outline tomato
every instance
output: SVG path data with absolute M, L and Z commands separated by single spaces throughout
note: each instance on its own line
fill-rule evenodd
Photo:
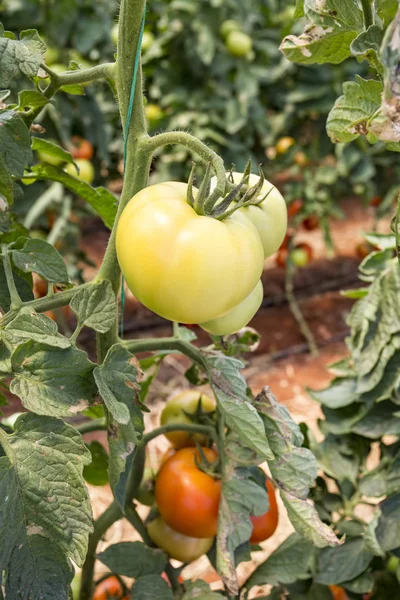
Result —
M 159 105 L 152 103 L 150 103 L 145 106 L 145 113 L 147 120 L 151 123 L 158 121 L 162 119 L 164 115 L 163 111 Z
M 165 521 L 160 516 L 148 523 L 147 528 L 149 535 L 155 544 L 163 550 L 172 558 L 185 563 L 192 562 L 209 551 L 213 543 L 214 537 L 204 538 L 200 538 L 190 537 L 182 534 L 169 527 Z
M 373 246 L 366 241 L 362 241 L 357 244 L 355 248 L 356 255 L 361 259 L 363 259 L 370 254 L 373 250 Z
M 288 205 L 288 214 L 289 218 L 292 218 L 299 214 L 303 206 L 303 201 L 300 199 L 296 199 Z
M 79 136 L 74 136 L 71 138 L 72 148 L 70 151 L 71 154 L 74 159 L 85 159 L 89 160 L 93 158 L 94 150 L 93 145 L 87 140 Z
M 278 522 L 278 510 L 274 485 L 270 479 L 266 478 L 265 483 L 268 495 L 269 503 L 269 507 L 267 512 L 260 516 L 251 516 L 251 521 L 253 525 L 253 530 L 250 539 L 250 543 L 255 544 L 263 541 L 271 537 L 277 528 Z
M 353 189 L 354 194 L 358 195 L 362 195 L 365 192 L 366 188 L 364 184 L 358 183 L 359 184 L 355 184 L 352 189 Z
M 330 585 L 329 588 L 331 592 L 332 596 L 334 600 L 349 600 L 348 596 L 343 588 L 339 586 L 334 585 Z
M 397 573 L 398 570 L 400 565 L 400 558 L 399 558 L 396 556 L 392 555 L 388 560 L 387 565 L 386 564 L 388 571 L 389 571 L 393 573 Z
M 315 229 L 317 228 L 319 224 L 319 220 L 318 216 L 314 215 L 310 215 L 303 220 L 302 224 L 305 229 L 310 231 Z
M 162 426 L 169 424 L 190 424 L 196 422 L 187 415 L 194 415 L 198 409 L 205 413 L 212 413 L 216 410 L 216 405 L 214 400 L 206 395 L 194 389 L 188 389 L 173 397 L 168 400 L 162 412 L 160 421 Z M 174 448 L 179 449 L 184 447 L 193 446 L 197 443 L 201 445 L 205 444 L 207 440 L 207 436 L 203 434 L 193 434 L 183 431 L 165 433 L 166 438 L 170 441 Z
M 171 587 L 169 578 L 165 572 L 164 571 L 161 575 L 161 576 L 168 584 Z M 178 578 L 178 582 L 181 584 L 185 583 L 184 582 L 184 579 L 181 574 L 180 576 L 179 574 Z
M 79 173 L 73 163 L 68 163 L 65 168 L 65 171 L 70 175 L 77 178 L 90 184 L 93 182 L 95 175 L 95 171 L 93 166 L 91 162 L 86 159 L 81 158 L 74 161 L 78 167 Z
M 243 208 L 238 211 L 242 213 L 251 221 L 258 231 L 264 250 L 264 257 L 267 258 L 276 252 L 284 239 L 287 228 L 287 208 L 285 200 L 278 190 L 269 181 L 265 180 L 261 191 L 258 198 L 262 198 L 266 196 L 265 200 L 258 206 L 250 206 Z M 259 179 L 259 175 L 251 174 L 249 178 L 249 185 L 252 187 L 258 183 Z M 243 173 L 233 172 L 232 176 L 234 183 L 239 183 L 243 177 Z M 215 188 L 216 182 L 216 178 L 212 178 L 211 183 L 211 189 Z
M 161 466 L 156 481 L 156 500 L 160 514 L 169 526 L 180 533 L 191 537 L 202 538 L 210 538 L 216 535 L 218 527 L 218 512 L 221 489 L 221 482 L 199 469 L 196 463 L 201 460 L 200 452 L 195 448 L 184 448 L 179 450 Z M 204 455 L 209 462 L 217 460 L 218 456 L 214 450 L 207 448 L 202 448 Z
M 132 198 L 124 210 L 118 224 L 116 238 L 116 249 L 122 272 L 131 291 L 147 308 L 169 320 L 188 324 L 203 323 L 226 313 L 246 298 L 256 285 L 262 273 L 264 260 L 263 249 L 257 230 L 240 210 L 222 221 L 206 216 L 199 216 L 186 201 L 187 183 L 167 182 L 147 187 Z
M 227 313 L 222 316 L 204 323 L 199 323 L 200 327 L 211 334 L 221 336 L 235 333 L 247 325 L 257 312 L 261 305 L 264 295 L 263 285 L 261 279 L 248 297 Z
M 117 46 L 118 40 L 119 29 L 119 25 L 117 22 L 112 28 L 110 34 L 111 40 L 114 46 Z
M 152 468 L 146 467 L 144 470 L 143 477 L 136 495 L 136 499 L 143 505 L 150 506 L 154 504 L 155 500 L 154 487 L 155 489 L 155 481 L 154 472 Z
M 376 207 L 380 206 L 383 200 L 383 198 L 379 196 L 375 196 L 371 199 L 370 204 L 371 206 Z
M 231 33 L 235 31 L 241 31 L 241 24 L 238 22 L 234 20 L 227 20 L 222 23 L 222 24 L 220 28 L 220 34 L 223 39 L 227 38 L 227 36 Z
M 299 267 L 303 267 L 307 265 L 311 261 L 313 257 L 313 251 L 310 245 L 306 243 L 303 243 L 296 245 L 294 249 L 290 253 L 290 259 L 295 266 Z
M 252 39 L 246 34 L 240 31 L 231 31 L 227 36 L 225 42 L 226 47 L 233 56 L 238 57 L 246 57 L 252 50 Z
M 285 268 L 288 256 L 289 253 L 287 248 L 280 248 L 277 253 L 275 260 L 276 265 L 281 268 Z
M 276 149 L 277 154 L 282 154 L 286 153 L 289 149 L 291 147 L 295 144 L 295 142 L 294 138 L 288 136 L 284 136 L 278 140 L 275 147 Z
M 112 575 L 106 578 L 99 582 L 95 589 L 92 600 L 110 600 L 114 599 L 122 600 L 124 593 L 124 589 L 122 584 L 118 577 Z
M 154 41 L 154 36 L 151 32 L 147 31 L 144 31 L 142 41 L 142 50 L 145 51 L 149 49 L 152 45 Z
M 295 163 L 300 167 L 304 167 L 308 165 L 309 161 L 309 160 L 307 156 L 304 152 L 300 151 L 296 152 L 293 158 Z

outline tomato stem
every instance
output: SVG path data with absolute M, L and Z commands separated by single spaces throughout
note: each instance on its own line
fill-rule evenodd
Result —
M 160 427 L 151 431 L 143 437 L 143 444 L 147 445 L 151 441 L 157 437 L 164 434 L 172 432 L 181 431 L 185 431 L 191 433 L 201 433 L 210 436 L 215 441 L 219 440 L 213 427 L 194 423 L 190 424 L 177 423 L 175 424 L 168 424 Z
M 96 431 L 107 430 L 107 423 L 105 418 L 100 418 L 98 419 L 93 419 L 89 421 L 83 423 L 79 425 L 74 425 L 75 429 L 82 435 Z
M 11 310 L 17 310 L 21 307 L 23 303 L 17 290 L 12 269 L 11 260 L 7 248 L 7 244 L 1 244 L 2 251 L 3 265 L 6 278 L 6 281 L 10 297 L 11 304 L 10 306 Z
M 207 370 L 207 363 L 200 351 L 191 344 L 175 337 L 168 338 L 149 338 L 134 340 L 120 341 L 128 350 L 134 354 L 141 352 L 167 350 L 171 351 L 175 350 L 177 353 L 181 353 L 189 357 L 194 362 L 206 370 Z
M 361 0 L 361 2 L 363 13 L 365 30 L 366 30 L 372 25 L 374 21 L 372 9 L 372 4 L 371 0 Z

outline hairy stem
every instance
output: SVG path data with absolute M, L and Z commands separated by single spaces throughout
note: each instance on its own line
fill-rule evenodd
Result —
M 122 517 L 122 512 L 115 500 L 96 521 L 94 525 L 94 532 L 89 536 L 89 540 L 87 556 L 82 571 L 82 583 L 79 598 L 79 600 L 88 600 L 92 599 L 94 569 L 96 552 L 97 546 L 101 538 L 108 529 L 118 520 Z
M 172 351 L 174 350 L 189 357 L 194 362 L 205 369 L 207 369 L 207 365 L 206 361 L 199 350 L 191 344 L 182 340 L 173 337 L 169 338 L 152 338 L 122 341 L 122 343 L 128 350 L 134 354 L 140 352 L 153 351 L 168 350 Z
M 142 481 L 145 463 L 145 446 L 142 442 L 137 448 L 136 454 L 129 474 L 126 486 L 125 503 L 125 507 L 132 506 L 132 500 L 136 497 L 141 481 Z
M 372 4 L 371 0 L 361 0 L 362 10 L 363 10 L 364 24 L 365 30 L 366 30 L 372 25 L 374 21 L 373 17 Z
M 16 310 L 22 305 L 22 301 L 17 290 L 12 269 L 11 260 L 7 250 L 7 245 L 3 243 L 2 248 L 3 265 L 7 284 L 11 302 L 10 306 L 11 310 Z
M 136 530 L 139 534 L 146 545 L 152 545 L 152 541 L 148 533 L 145 525 L 136 510 L 132 504 L 126 506 L 125 513 L 126 518 Z
M 185 431 L 189 433 L 199 433 L 207 435 L 214 439 L 214 442 L 217 438 L 216 433 L 213 427 L 208 426 L 199 424 L 185 424 L 181 423 L 179 424 L 171 424 L 165 425 L 151 431 L 143 437 L 143 443 L 146 445 L 152 440 L 159 436 L 170 432 L 181 431 Z

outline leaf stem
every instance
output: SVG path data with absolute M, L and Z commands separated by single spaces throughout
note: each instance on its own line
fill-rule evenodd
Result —
M 371 0 L 361 0 L 362 10 L 363 10 L 364 24 L 365 30 L 366 30 L 372 25 L 374 21 L 372 9 L 372 4 Z
M 205 359 L 199 350 L 191 344 L 175 337 L 171 337 L 169 338 L 148 338 L 136 340 L 121 340 L 120 343 L 129 351 L 135 354 L 140 352 L 153 351 L 168 350 L 183 354 L 189 357 L 195 363 L 207 370 L 207 364 Z
M 4 270 L 5 274 L 11 302 L 10 307 L 11 310 L 18 310 L 23 303 L 18 292 L 14 279 L 10 257 L 8 253 L 6 244 L 1 244 Z
M 185 424 L 181 423 L 179 424 L 168 424 L 160 427 L 151 431 L 143 437 L 143 444 L 146 445 L 151 441 L 157 437 L 166 433 L 178 431 L 185 431 L 191 433 L 199 433 L 207 435 L 211 437 L 216 441 L 218 438 L 215 431 L 213 427 L 194 423 L 192 424 Z
M 107 423 L 105 418 L 100 418 L 98 419 L 94 419 L 83 423 L 79 425 L 74 426 L 77 431 L 82 435 L 96 431 L 107 430 Z
M 132 504 L 126 506 L 125 510 L 125 514 L 126 518 L 136 530 L 139 534 L 146 545 L 153 545 L 152 541 L 148 533 L 145 525 L 136 510 Z

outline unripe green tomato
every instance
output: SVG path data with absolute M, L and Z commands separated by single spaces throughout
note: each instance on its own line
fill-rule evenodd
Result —
M 154 36 L 151 32 L 147 31 L 144 31 L 142 41 L 142 50 L 145 51 L 149 49 L 152 45 L 154 41 Z
M 150 103 L 145 106 L 145 115 L 148 121 L 150 122 L 154 122 L 158 121 L 162 118 L 164 114 L 163 111 L 159 105 L 152 103 Z
M 48 47 L 44 56 L 45 62 L 45 64 L 49 66 L 49 67 L 56 63 L 59 59 L 60 54 L 58 49 L 54 47 Z
M 287 228 L 287 208 L 285 200 L 278 190 L 271 182 L 265 180 L 258 198 L 266 197 L 263 202 L 257 206 L 250 206 L 242 208 L 238 211 L 244 214 L 253 224 L 256 228 L 263 246 L 265 259 L 277 251 L 283 242 Z M 251 174 L 249 178 L 249 186 L 253 187 L 259 182 L 259 176 L 255 174 Z M 243 173 L 233 172 L 232 177 L 235 184 L 239 183 L 243 177 Z M 215 189 L 217 180 L 214 176 L 211 181 L 211 190 Z
M 391 573 L 396 573 L 400 565 L 400 559 L 397 557 L 393 555 L 388 559 L 387 566 L 388 571 L 393 572 Z
M 246 57 L 252 50 L 252 39 L 246 34 L 240 31 L 232 31 L 227 37 L 225 43 L 227 48 L 232 55 L 236 57 Z
M 247 298 L 226 314 L 216 319 L 211 320 L 205 323 L 199 323 L 199 326 L 206 331 L 212 334 L 221 336 L 235 333 L 247 325 L 257 312 L 261 305 L 263 298 L 263 288 L 262 283 L 260 280 L 257 285 Z
M 209 551 L 213 543 L 214 538 L 196 538 L 187 536 L 177 532 L 167 525 L 160 515 L 147 525 L 147 530 L 153 542 L 168 554 L 172 558 L 181 562 L 189 563 L 195 560 Z
M 152 506 L 155 501 L 155 483 L 154 470 L 147 466 L 144 470 L 143 477 L 136 495 L 136 499 L 142 504 L 146 506 Z
M 302 267 L 306 266 L 309 262 L 309 257 L 307 251 L 302 248 L 294 248 L 290 253 L 290 259 L 293 263 L 294 265 L 298 267 Z
M 117 46 L 118 40 L 119 28 L 119 24 L 117 23 L 112 27 L 110 37 L 111 35 L 111 40 L 114 46 Z
M 195 414 L 198 409 L 200 404 L 202 412 L 212 414 L 216 408 L 215 401 L 211 398 L 197 390 L 192 389 L 188 389 L 173 397 L 168 400 L 161 414 L 160 420 L 161 426 L 166 425 L 193 424 L 194 421 L 187 415 Z M 175 431 L 164 434 L 167 439 L 168 439 L 175 449 L 179 449 L 190 446 L 194 446 L 197 444 L 204 445 L 207 441 L 207 436 L 200 433 L 191 434 L 185 431 Z
M 90 184 L 93 182 L 95 175 L 95 171 L 93 166 L 91 162 L 86 159 L 76 159 L 75 162 L 79 169 L 79 173 L 73 163 L 68 163 L 65 168 L 65 171 L 70 175 L 77 178 Z
M 353 192 L 357 195 L 362 195 L 365 191 L 365 185 L 361 183 L 360 183 L 353 185 Z
M 241 31 L 242 28 L 240 23 L 232 19 L 230 19 L 223 22 L 220 28 L 220 34 L 223 39 L 226 39 L 228 35 L 234 31 Z

